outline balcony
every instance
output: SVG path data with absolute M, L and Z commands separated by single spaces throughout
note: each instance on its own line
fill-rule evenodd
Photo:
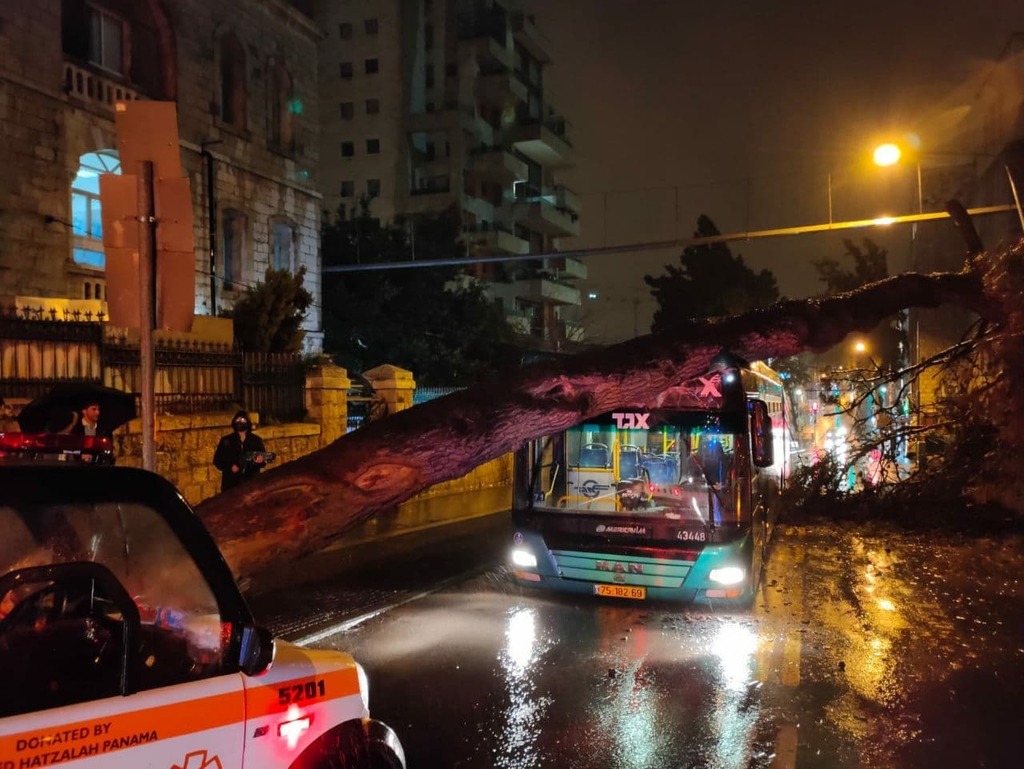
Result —
M 534 59 L 543 64 L 551 63 L 552 59 L 550 52 L 553 47 L 550 41 L 536 26 L 533 16 L 519 13 L 512 16 L 511 25 L 514 39 L 526 49 Z
M 513 63 L 512 53 L 508 46 L 500 42 L 490 35 L 481 35 L 462 40 L 460 44 L 463 48 L 469 50 L 481 69 L 492 71 L 498 69 L 511 70 Z
M 578 213 L 556 205 L 555 195 L 516 195 L 514 206 L 514 216 L 517 222 L 521 223 L 536 231 L 554 237 L 570 237 L 579 235 L 580 230 Z
M 557 277 L 563 279 L 586 279 L 588 275 L 587 267 L 583 261 L 568 257 L 548 260 L 548 264 L 550 269 L 554 270 Z
M 580 306 L 581 302 L 581 295 L 579 289 L 553 280 L 542 278 L 517 281 L 515 284 L 517 296 L 527 301 L 539 304 L 554 304 Z
M 101 108 L 113 114 L 117 102 L 124 102 L 143 98 L 141 93 L 114 80 L 100 75 L 90 69 L 65 61 L 63 65 L 63 89 L 72 98 Z
M 525 102 L 528 98 L 528 89 L 516 76 L 508 72 L 489 74 L 480 74 L 477 79 L 475 87 L 475 96 L 479 101 L 503 108 Z
M 553 189 L 555 205 L 574 213 L 579 214 L 582 210 L 582 205 L 580 197 L 573 191 L 563 185 L 555 185 Z
M 555 168 L 573 165 L 573 149 L 568 133 L 568 123 L 563 119 L 557 118 L 543 122 L 537 121 L 512 126 L 505 130 L 506 140 L 523 154 L 543 166 Z
M 465 238 L 471 254 L 477 255 L 500 254 L 520 255 L 529 253 L 529 242 L 516 236 L 511 232 L 499 225 L 491 225 L 484 224 L 465 230 Z
M 499 147 L 485 147 L 471 151 L 470 156 L 471 163 L 470 168 L 471 172 L 478 177 L 505 185 L 509 185 L 514 181 L 527 178 L 528 174 L 528 168 L 526 162 L 518 158 L 507 148 Z

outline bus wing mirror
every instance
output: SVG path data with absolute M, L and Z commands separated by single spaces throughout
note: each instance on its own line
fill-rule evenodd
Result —
M 768 467 L 774 464 L 774 444 L 772 432 L 772 424 L 767 403 L 760 400 L 750 400 L 748 408 L 750 419 L 753 464 L 758 467 Z

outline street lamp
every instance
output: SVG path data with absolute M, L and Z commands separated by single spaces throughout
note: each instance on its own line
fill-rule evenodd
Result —
M 891 166 L 897 163 L 901 160 L 903 154 L 901 149 L 898 145 L 891 143 L 887 143 L 878 146 L 874 151 L 873 155 L 873 159 L 876 165 L 883 167 Z M 923 202 L 921 168 L 919 158 L 915 163 L 916 169 L 918 213 L 923 215 Z M 916 222 L 914 226 L 916 230 Z

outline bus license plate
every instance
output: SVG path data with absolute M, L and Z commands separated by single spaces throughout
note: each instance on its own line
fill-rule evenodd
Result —
M 599 596 L 643 600 L 646 598 L 646 587 L 641 587 L 618 585 L 599 584 L 594 586 L 594 594 Z

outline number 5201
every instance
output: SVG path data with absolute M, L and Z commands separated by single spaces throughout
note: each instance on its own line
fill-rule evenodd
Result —
M 325 681 L 322 679 L 317 679 L 278 688 L 279 705 L 287 705 L 313 699 L 325 696 L 326 690 Z

